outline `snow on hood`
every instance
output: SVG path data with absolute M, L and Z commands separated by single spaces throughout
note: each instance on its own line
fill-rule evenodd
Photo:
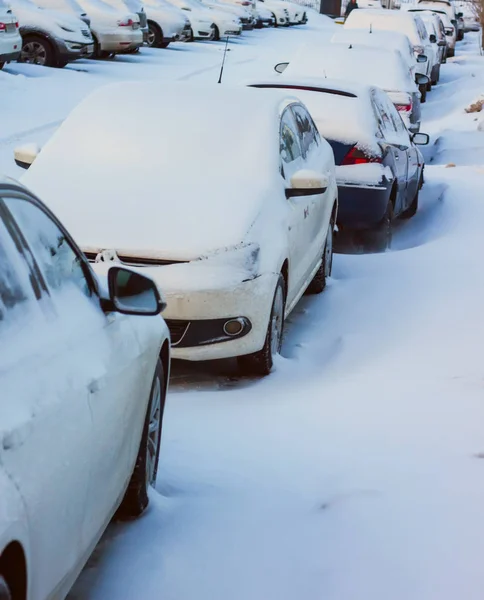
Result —
M 75 109 L 46 145 L 22 181 L 58 215 L 82 247 L 133 249 L 142 254 L 155 253 L 172 259 L 189 260 L 216 249 L 241 244 L 257 217 L 267 193 L 276 198 L 283 185 L 279 172 L 279 111 L 286 96 L 280 92 L 228 87 L 216 84 L 200 87 L 184 84 L 126 82 L 107 86 L 93 93 Z M 250 119 L 239 117 L 248 114 Z
M 395 50 L 388 50 L 383 52 L 379 49 L 362 45 L 354 44 L 333 43 L 331 44 L 312 45 L 303 44 L 280 76 L 284 78 L 304 77 L 341 78 L 363 84 L 374 85 L 379 87 L 386 91 L 404 91 L 411 93 L 418 91 L 405 62 L 399 52 Z

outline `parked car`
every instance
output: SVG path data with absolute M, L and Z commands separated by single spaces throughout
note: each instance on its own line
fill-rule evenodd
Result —
M 19 61 L 43 66 L 56 67 L 63 67 L 69 62 L 91 55 L 94 49 L 93 39 L 90 30 L 82 20 L 77 16 L 40 8 L 30 0 L 11 0 L 11 5 L 19 21 L 20 26 L 19 30 L 22 37 L 22 48 Z
M 439 14 L 428 11 L 422 11 L 419 14 L 427 29 L 430 41 L 434 46 L 435 51 L 439 61 L 437 66 L 432 70 L 432 84 L 434 85 L 440 80 L 440 65 L 446 61 L 447 53 L 447 41 L 444 26 Z
M 454 2 L 454 6 L 457 11 L 461 12 L 463 16 L 464 26 L 464 32 L 479 31 L 480 27 L 480 23 L 475 4 L 471 2 L 465 0 L 461 2 Z
M 423 183 L 423 159 L 415 144 L 428 144 L 429 135 L 417 133 L 410 135 L 388 95 L 377 87 L 349 83 L 339 80 L 312 80 L 307 78 L 296 80 L 250 82 L 252 87 L 282 89 L 287 93 L 295 93 L 308 108 L 322 137 L 328 141 L 334 152 L 339 203 L 337 223 L 339 231 L 355 235 L 363 241 L 366 248 L 375 251 L 384 251 L 391 243 L 393 221 L 397 218 L 411 218 L 418 209 L 419 191 Z
M 406 35 L 398 32 L 379 30 L 370 32 L 366 30 L 339 28 L 331 39 L 331 43 L 352 43 L 382 49 L 397 51 L 399 52 L 407 65 L 412 79 L 416 80 L 417 76 L 417 67 L 418 61 L 422 55 L 415 55 L 412 44 Z
M 275 25 L 275 17 L 271 11 L 267 8 L 266 8 L 262 2 L 257 2 L 256 11 L 256 27 L 258 28 L 267 27 L 271 27 Z
M 16 15 L 14 15 L 11 8 L 2 0 L 0 0 L 0 71 L 6 63 L 17 60 L 20 55 L 22 44 L 22 40 L 19 31 L 19 24 Z
M 180 83 L 167 86 L 166 82 L 125 83 L 109 85 L 95 92 L 70 114 L 32 164 L 25 179 L 31 189 L 49 199 L 49 205 L 66 221 L 91 261 L 104 252 L 124 264 L 136 266 L 156 280 L 167 300 L 165 318 L 171 333 L 173 357 L 195 361 L 238 356 L 242 368 L 253 373 L 268 374 L 282 343 L 284 321 L 304 292 L 318 293 L 323 290 L 332 265 L 332 235 L 337 213 L 337 195 L 332 148 L 322 139 L 304 105 L 284 93 L 222 86 L 200 87 Z M 141 114 L 151 122 L 150 128 L 130 128 L 123 153 L 113 152 L 121 125 Z M 102 162 L 92 158 L 92 135 L 96 135 L 96 154 L 107 157 Z M 219 144 L 226 131 L 231 131 L 231 145 Z M 154 193 L 139 195 L 139 180 Z M 52 176 L 61 170 L 68 189 Z M 132 166 L 141 151 L 145 159 L 134 170 Z M 165 141 L 151 153 L 153 140 Z M 239 118 L 242 112 L 252 115 L 249 121 Z M 92 195 L 92 181 L 100 192 Z
M 76 0 L 90 17 L 92 34 L 94 41 L 94 58 L 106 58 L 115 54 L 135 51 L 143 45 L 143 34 L 141 30 L 139 16 L 125 9 L 117 9 L 102 0 Z
M 427 57 L 426 61 L 417 63 L 417 73 L 424 75 L 429 79 L 425 84 L 421 78 L 418 83 L 421 94 L 421 100 L 425 103 L 427 90 L 429 89 L 432 68 L 437 61 L 432 45 L 429 40 L 425 26 L 418 16 L 404 11 L 399 11 L 384 9 L 380 10 L 374 9 L 359 9 L 351 12 L 344 25 L 344 29 L 365 29 L 374 31 L 379 30 L 395 31 L 406 34 L 413 46 L 416 55 L 422 55 Z
M 203 4 L 212 9 L 223 12 L 229 15 L 233 20 L 238 21 L 241 26 L 239 34 L 241 33 L 243 29 L 248 30 L 253 30 L 253 21 L 251 12 L 244 7 L 239 5 L 226 3 L 219 0 L 203 0 Z
M 228 9 L 234 9 L 237 11 L 236 16 L 240 21 L 244 30 L 252 30 L 256 24 L 256 15 L 255 10 L 253 10 L 252 2 L 248 0 L 214 0 L 220 5 L 227 10 Z
M 427 11 L 431 11 L 438 14 L 442 20 L 444 25 L 447 41 L 447 56 L 452 58 L 455 54 L 455 46 L 457 39 L 457 21 L 454 15 L 453 17 L 453 7 L 449 7 L 446 2 L 435 2 L 430 0 L 427 2 L 420 2 L 415 6 L 410 7 L 410 12 Z
M 288 8 L 285 2 L 278 0 L 257 0 L 257 6 L 261 5 L 271 11 L 272 15 L 273 15 L 275 27 L 281 26 L 282 27 L 288 27 L 290 24 L 290 17 Z
M 65 228 L 39 199 L 11 179 L 0 181 L 0 335 L 8 351 L 0 354 L 0 433 L 1 443 L 0 479 L 0 596 L 7 599 L 64 598 L 114 514 L 137 517 L 148 505 L 148 489 L 155 481 L 160 447 L 164 404 L 170 366 L 169 333 L 160 313 L 164 305 L 154 281 L 136 271 L 119 265 L 111 267 L 105 276 L 97 276 Z
M 190 13 L 189 18 L 193 27 L 192 15 L 195 20 L 203 20 L 204 23 L 210 24 L 210 29 L 207 33 L 207 27 L 202 32 L 200 29 L 194 30 L 194 37 L 197 39 L 213 39 L 217 40 L 224 36 L 231 35 L 239 35 L 242 28 L 241 24 L 237 18 L 225 12 L 213 9 L 205 5 L 199 0 L 170 0 L 171 3 L 181 9 Z
M 74 15 L 79 18 L 90 28 L 90 19 L 82 7 L 78 4 L 77 0 L 33 0 L 35 4 L 41 8 L 44 8 L 57 11 L 63 13 Z
M 159 48 L 167 48 L 170 43 L 174 41 L 187 41 L 191 39 L 192 35 L 192 31 L 190 21 L 186 15 L 182 10 L 163 0 L 144 0 L 144 6 L 148 21 L 148 46 Z
M 322 44 L 318 47 L 314 44 L 302 46 L 299 51 L 289 63 L 280 63 L 274 67 L 278 73 L 282 73 L 282 79 L 327 78 L 342 79 L 359 83 L 377 86 L 385 90 L 400 113 L 410 131 L 415 132 L 419 131 L 421 118 L 420 93 L 413 79 L 409 70 L 400 53 L 394 50 L 381 50 L 376 48 L 354 44 Z
M 142 43 L 148 43 L 149 31 L 146 14 L 143 2 L 140 0 L 102 0 L 117 10 L 130 12 L 136 14 L 139 19 L 139 28 L 142 34 Z M 128 50 L 130 53 L 132 50 Z

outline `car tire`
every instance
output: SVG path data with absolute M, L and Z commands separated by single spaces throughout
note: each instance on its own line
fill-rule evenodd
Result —
M 220 39 L 220 32 L 218 27 L 216 26 L 218 25 L 214 25 L 214 32 L 213 41 L 219 41 Z
M 190 42 L 194 42 L 195 39 L 193 30 L 194 29 L 190 28 L 190 33 L 189 37 L 187 41 Z
M 258 352 L 248 355 L 238 357 L 238 362 L 240 370 L 243 374 L 265 376 L 271 372 L 273 365 L 275 355 L 279 354 L 281 349 L 284 329 L 284 318 L 286 294 L 286 285 L 282 274 L 280 274 L 275 289 L 269 321 L 263 348 Z
M 363 232 L 363 243 L 365 251 L 373 253 L 379 253 L 383 252 L 391 247 L 393 228 L 394 212 L 392 200 L 390 198 L 385 214 L 376 228 Z
M 69 64 L 69 61 L 58 60 L 55 66 L 57 68 L 63 68 Z
M 427 85 L 425 84 L 419 86 L 419 90 L 421 94 L 421 103 L 425 103 L 426 102 L 427 90 Z
M 419 187 L 416 192 L 415 196 L 412 202 L 408 208 L 400 214 L 400 219 L 405 220 L 412 218 L 416 213 L 418 209 L 419 203 L 419 191 L 420 187 Z
M 0 62 L 0 70 L 2 70 L 5 64 L 5 62 Z
M 277 28 L 278 26 L 277 18 L 276 17 L 275 13 L 272 13 L 272 14 L 274 21 L 274 28 Z
M 455 49 L 449 48 L 447 50 L 447 58 L 451 58 L 455 56 Z
M 326 287 L 327 279 L 331 275 L 333 258 L 333 238 L 334 226 L 333 222 L 330 222 L 324 249 L 322 262 L 318 270 L 306 290 L 306 294 L 318 294 L 323 292 Z
M 163 35 L 162 31 L 159 26 L 155 23 L 149 19 L 148 24 L 149 33 L 148 31 L 148 39 L 147 46 L 155 48 L 163 48 Z
M 41 36 L 28 34 L 22 38 L 22 48 L 20 56 L 18 60 L 20 62 L 50 67 L 55 67 L 57 62 L 53 47 L 47 39 Z
M 153 380 L 141 439 L 138 454 L 132 475 L 124 497 L 116 515 L 119 519 L 129 519 L 138 517 L 145 511 L 149 502 L 148 493 L 149 487 L 154 485 L 156 479 L 161 442 L 163 416 L 166 392 L 163 365 L 160 359 L 158 359 Z
M 2 575 L 0 575 L 0 600 L 12 600 L 12 594 L 10 589 L 6 581 Z

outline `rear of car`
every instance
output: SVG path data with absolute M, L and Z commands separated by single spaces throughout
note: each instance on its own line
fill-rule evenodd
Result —
M 22 40 L 19 31 L 19 24 L 16 15 L 14 15 L 11 8 L 2 0 L 0 0 L 0 69 L 2 69 L 5 63 L 16 60 L 20 55 L 22 44 Z

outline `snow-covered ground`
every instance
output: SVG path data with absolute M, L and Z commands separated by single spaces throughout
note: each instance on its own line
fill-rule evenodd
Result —
M 481 600 L 484 588 L 484 366 L 484 281 L 482 259 L 484 252 L 484 132 L 477 129 L 482 115 L 463 110 L 484 93 L 484 58 L 478 55 L 477 36 L 467 34 L 455 57 L 443 66 L 441 81 L 424 106 L 422 130 L 432 134 L 432 145 L 426 149 L 426 180 L 417 217 L 397 228 L 393 251 L 378 255 L 336 255 L 332 283 L 321 297 L 305 298 L 290 321 L 281 359 L 275 372 L 265 380 L 236 380 L 230 364 L 176 366 L 165 413 L 163 446 L 157 486 L 148 513 L 137 522 L 110 527 L 69 598 L 87 600 L 206 600 Z M 117 59 L 113 63 L 81 62 L 61 71 L 11 65 L 0 75 L 1 101 L 0 171 L 19 176 L 10 154 L 17 141 L 44 141 L 76 102 L 90 90 L 107 81 L 122 78 L 217 78 L 222 44 L 193 44 Z M 292 49 L 309 35 L 328 35 L 317 18 L 308 29 L 256 31 L 233 43 L 226 67 L 227 81 L 268 75 L 273 64 L 287 59 Z

